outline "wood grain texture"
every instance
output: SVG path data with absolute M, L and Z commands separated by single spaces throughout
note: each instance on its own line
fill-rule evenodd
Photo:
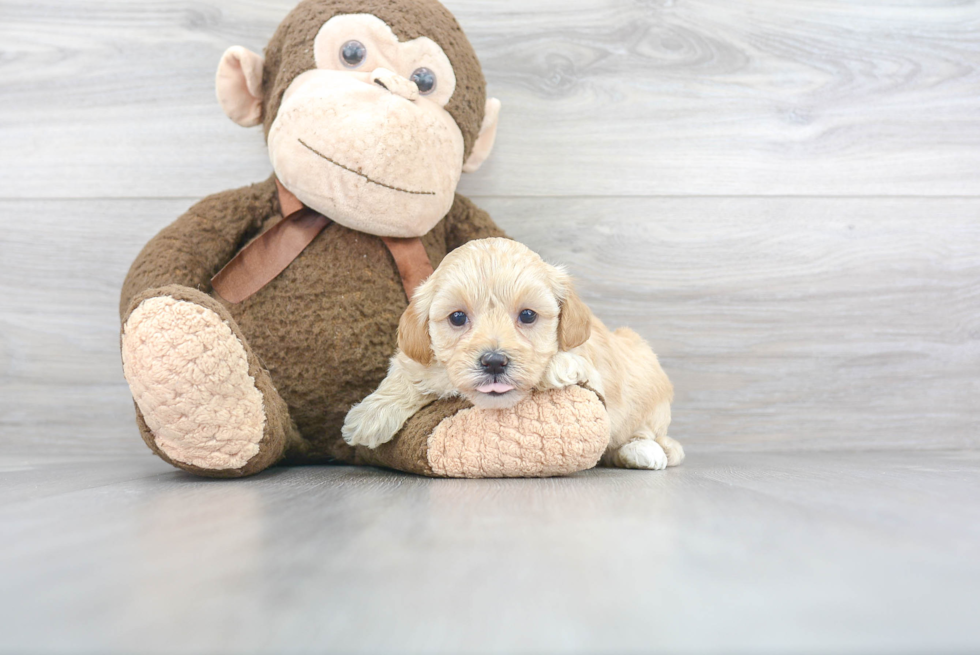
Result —
M 691 446 L 784 449 L 911 447 L 925 449 L 980 446 L 980 219 L 980 199 L 662 198 L 592 199 L 477 198 L 505 230 L 577 276 L 583 297 L 609 326 L 629 325 L 650 340 L 677 388 L 672 434 Z M 144 449 L 134 429 L 132 403 L 119 364 L 117 303 L 122 277 L 144 241 L 185 209 L 191 200 L 0 201 L 0 215 L 31 218 L 4 223 L 0 254 L 6 272 L 0 280 L 0 437 L 8 454 L 118 456 Z
M 603 0 L 533 1 L 458 2 L 447 2 L 467 31 L 483 62 L 491 91 L 505 103 L 497 150 L 486 169 L 466 181 L 464 191 L 473 195 L 977 195 L 980 184 L 980 5 L 976 0 L 854 1 Z M 200 196 L 265 176 L 269 167 L 259 131 L 243 131 L 224 118 L 214 98 L 213 74 L 222 50 L 237 43 L 260 50 L 293 1 L 241 2 L 229 0 L 187 1 L 0 0 L 0 144 L 0 198 L 147 197 Z
M 0 644 L 0 652 L 302 652 L 581 653 L 608 652 L 978 652 L 980 534 L 980 2 L 976 0 L 563 0 L 447 0 L 472 40 L 504 110 L 495 156 L 461 187 L 514 236 L 574 273 L 586 302 L 611 326 L 628 324 L 651 341 L 677 388 L 672 432 L 689 450 L 685 466 L 660 473 L 596 470 L 558 480 L 431 480 L 365 468 L 315 467 L 270 470 L 255 479 L 215 483 L 175 471 L 148 451 L 138 436 L 119 358 L 117 300 L 124 273 L 145 241 L 202 196 L 266 178 L 270 169 L 260 134 L 231 125 L 214 101 L 213 74 L 221 51 L 235 43 L 259 50 L 295 0 L 0 0 Z
M 979 207 L 970 197 L 980 188 L 976 2 L 840 2 L 798 3 L 642 2 L 575 0 L 564 4 L 450 2 L 484 60 L 492 91 L 508 104 L 495 162 L 463 184 L 511 233 L 549 257 L 568 263 L 597 312 L 611 324 L 631 323 L 654 343 L 678 386 L 675 434 L 697 444 L 748 447 L 941 447 L 977 444 Z M 259 50 L 291 2 L 35 2 L 0 0 L 0 199 L 0 426 L 7 449 L 20 453 L 126 454 L 142 447 L 132 439 L 130 400 L 119 374 L 115 304 L 122 277 L 142 244 L 201 195 L 264 178 L 270 168 L 258 134 L 240 130 L 220 115 L 211 86 L 214 64 L 225 45 L 238 42 Z M 728 192 L 759 197 L 663 197 Z M 894 196 L 946 194 L 964 197 L 897 200 Z M 771 197 L 775 193 L 831 194 L 836 197 Z M 843 199 L 850 193 L 892 195 Z
M 975 453 L 730 453 L 702 454 L 676 469 L 660 472 L 597 470 L 558 480 L 432 480 L 363 468 L 311 467 L 271 470 L 254 479 L 219 482 L 197 479 L 152 459 L 33 467 L 0 463 L 0 603 L 2 652 L 182 653 L 971 653 L 980 649 L 977 588 L 980 583 L 980 457 Z

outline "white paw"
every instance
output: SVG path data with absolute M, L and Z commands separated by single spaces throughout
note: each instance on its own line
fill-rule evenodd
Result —
M 662 470 L 666 468 L 668 463 L 668 458 L 663 448 L 653 440 L 641 439 L 624 444 L 617 452 L 617 462 L 620 467 L 627 468 L 653 470 Z
M 567 352 L 559 352 L 551 360 L 539 386 L 543 388 L 561 388 L 589 381 L 589 364 L 583 357 Z
M 346 416 L 342 431 L 343 439 L 351 446 L 364 446 L 372 449 L 390 441 L 401 427 L 404 421 L 397 418 L 392 411 L 374 402 L 368 397 L 365 401 L 353 407 Z

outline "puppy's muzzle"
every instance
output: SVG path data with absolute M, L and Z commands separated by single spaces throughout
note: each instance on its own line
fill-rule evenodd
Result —
M 483 371 L 488 375 L 495 377 L 503 374 L 506 370 L 509 360 L 504 353 L 497 351 L 484 352 L 479 361 Z
M 509 362 L 509 358 L 501 351 L 487 351 L 480 356 L 478 361 L 481 370 L 486 377 L 486 381 L 475 389 L 479 392 L 491 396 L 500 396 L 508 393 L 516 388 L 507 379 L 506 373 Z

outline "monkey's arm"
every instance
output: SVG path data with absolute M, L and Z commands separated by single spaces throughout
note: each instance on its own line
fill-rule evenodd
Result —
M 408 420 L 393 439 L 373 449 L 357 447 L 354 453 L 354 463 L 387 467 L 428 476 L 484 478 L 489 477 L 543 477 L 569 474 L 595 466 L 609 443 L 609 420 L 602 401 L 595 392 L 578 385 L 535 392 L 510 410 L 478 410 L 463 398 L 449 398 L 438 400 L 424 407 Z
M 173 285 L 188 287 L 206 294 L 211 291 L 210 280 L 234 255 L 245 242 L 258 231 L 263 221 L 274 212 L 276 185 L 270 181 L 209 196 L 196 204 L 147 243 L 132 265 L 123 285 L 120 302 L 120 315 L 125 320 L 133 298 L 147 290 Z
M 456 194 L 454 203 L 448 216 L 447 247 L 450 251 L 472 240 L 494 237 L 504 237 L 508 236 L 493 221 L 487 212 L 478 207 L 466 197 Z
M 392 360 L 388 374 L 376 390 L 361 402 L 353 407 L 345 418 L 342 433 L 344 440 L 350 445 L 374 448 L 391 440 L 407 421 L 421 409 L 436 399 L 434 395 L 427 393 L 413 380 L 404 363 L 407 358 L 399 353 Z

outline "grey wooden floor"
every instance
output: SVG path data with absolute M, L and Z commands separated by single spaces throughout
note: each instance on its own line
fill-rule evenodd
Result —
M 368 469 L 323 467 L 272 470 L 255 479 L 229 482 L 202 481 L 148 458 L 6 467 L 0 485 L 2 635 L 5 652 L 171 653 L 436 652 L 440 653 L 811 652 L 976 652 L 980 645 L 980 453 L 948 452 L 695 453 L 687 465 L 661 473 L 597 469 L 564 480 L 432 480 Z
M 746 0 L 454 0 L 448 3 L 473 41 L 503 111 L 496 153 L 462 188 L 514 236 L 572 271 L 592 308 L 610 325 L 628 324 L 651 341 L 677 388 L 672 434 L 687 445 L 689 463 L 665 473 L 598 471 L 552 481 L 433 481 L 368 469 L 316 468 L 271 471 L 256 480 L 217 483 L 192 479 L 155 460 L 138 438 L 118 355 L 117 297 L 125 271 L 145 241 L 203 195 L 266 178 L 270 169 L 260 133 L 232 126 L 213 100 L 213 74 L 222 50 L 236 43 L 260 50 L 293 1 L 171 0 L 0 0 L 0 652 L 824 652 L 978 652 L 980 396 L 980 4 L 975 0 Z

